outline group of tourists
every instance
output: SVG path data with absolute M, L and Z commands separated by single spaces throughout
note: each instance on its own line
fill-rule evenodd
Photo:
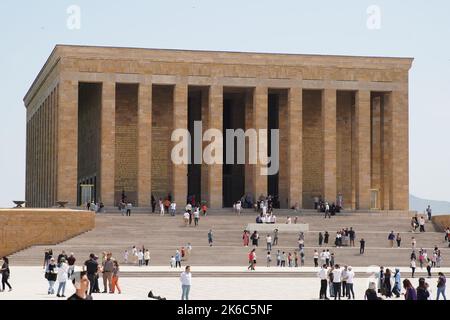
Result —
M 320 280 L 320 284 L 319 299 L 328 300 L 330 299 L 327 296 L 327 287 L 329 290 L 329 296 L 334 298 L 334 300 L 341 299 L 341 297 L 346 297 L 349 299 L 355 299 L 354 287 L 353 286 L 354 282 L 355 274 L 351 266 L 344 266 L 342 269 L 339 264 L 333 265 L 323 264 L 317 275 Z
M 181 267 L 181 262 L 184 261 L 188 260 L 191 254 L 192 248 L 191 244 L 189 242 L 186 247 L 181 247 L 181 249 L 177 249 L 175 253 L 175 255 L 171 256 L 170 263 L 170 267 L 173 268 Z
M 143 246 L 142 247 L 141 249 L 137 249 L 134 245 L 130 251 L 126 250 L 125 249 L 123 256 L 123 260 L 125 264 L 129 264 L 129 263 L 140 266 L 149 266 L 150 260 L 150 251 Z M 131 252 L 131 256 L 130 258 L 130 254 Z
M 108 292 L 112 294 L 117 290 L 120 295 L 121 291 L 118 281 L 119 279 L 119 262 L 113 258 L 111 253 L 103 252 L 100 263 L 97 255 L 91 253 L 88 260 L 83 265 L 83 271 L 85 271 L 89 282 L 89 295 L 100 292 L 99 283 L 100 274 L 103 280 L 104 293 Z M 65 297 L 65 290 L 66 284 L 69 279 L 73 279 L 76 259 L 73 253 L 67 255 L 64 250 L 55 258 L 51 249 L 46 249 L 44 256 L 44 263 L 43 268 L 45 271 L 45 278 L 48 283 L 48 288 L 47 292 L 50 296 L 55 294 L 55 282 L 59 283 L 56 293 L 56 297 Z

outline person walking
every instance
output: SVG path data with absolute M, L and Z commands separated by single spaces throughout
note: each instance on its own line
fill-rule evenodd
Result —
M 53 295 L 55 293 L 54 289 L 54 285 L 56 281 L 57 277 L 57 267 L 55 261 L 56 260 L 52 257 L 47 267 L 46 274 L 47 275 L 45 275 L 49 285 L 48 289 L 48 293 L 49 295 Z
M 270 251 L 267 252 L 266 261 L 267 264 L 265 265 L 268 267 L 270 267 L 271 263 L 272 260 Z
M 65 289 L 66 283 L 68 279 L 69 270 L 69 266 L 66 262 L 65 258 L 62 258 L 58 268 L 57 275 L 58 286 L 57 293 L 57 297 L 65 297 Z
M 410 263 L 411 273 L 411 277 L 414 278 L 416 266 L 416 260 L 414 256 L 413 259 L 412 257 Z
M 199 223 L 200 213 L 199 207 L 196 206 L 194 210 L 194 226 L 197 227 Z
M 428 275 L 428 278 L 431 278 L 432 276 L 431 272 L 432 268 L 432 262 L 430 258 L 427 258 L 426 261 L 426 267 Z
M 417 300 L 417 293 L 416 291 L 409 280 L 408 279 L 404 279 L 406 280 L 403 280 L 403 286 L 406 291 L 404 295 L 406 301 L 407 300 Z
M 327 265 L 325 264 L 324 263 L 319 271 L 318 270 L 317 276 L 319 277 L 320 281 L 320 286 L 319 299 L 329 300 L 329 298 L 327 296 L 327 282 L 328 274 Z
M 248 256 L 249 262 L 248 270 L 255 270 L 256 258 L 256 249 L 252 249 Z
M 386 296 L 387 298 L 391 298 L 392 296 L 392 292 L 391 275 L 392 277 L 391 272 L 389 268 L 387 268 L 384 274 L 384 277 L 382 289 L 382 294 Z
M 269 233 L 268 235 L 267 233 L 266 239 L 267 251 L 271 251 L 272 249 L 272 238 Z
M 322 232 L 319 232 L 319 247 L 322 247 L 323 241 L 323 236 Z
M 365 250 L 365 240 L 362 238 L 361 237 L 360 244 L 360 253 L 361 255 L 364 254 Z
M 156 199 L 155 199 L 153 194 L 151 194 L 151 201 L 152 213 L 154 213 L 156 208 Z
M 3 257 L 3 263 L 0 270 L 0 273 L 2 277 L 2 282 L 1 280 L 2 285 L 1 290 L 2 292 L 5 291 L 5 286 L 8 286 L 10 292 L 11 290 L 12 292 L 12 288 L 8 280 L 9 280 L 10 274 L 9 260 L 7 257 Z
M 69 268 L 68 273 L 68 277 L 70 278 L 74 272 L 74 270 L 76 259 L 74 256 L 74 253 L 70 253 L 69 257 L 67 259 L 68 266 Z
M 401 276 L 400 269 L 398 268 L 395 269 L 394 280 L 394 286 L 392 292 L 392 293 L 396 295 L 397 298 L 399 298 L 401 293 Z
M 422 278 L 419 278 L 419 285 L 416 289 L 417 296 L 417 300 L 428 300 L 430 296 L 430 294 L 428 290 L 429 286 L 425 279 L 425 278 L 420 277 Z
M 326 260 L 326 253 L 324 249 L 320 254 L 321 265 L 327 265 Z
M 210 229 L 208 233 L 208 243 L 211 248 L 213 244 L 213 236 L 212 229 Z
M 111 293 L 115 294 L 115 289 L 117 288 L 118 293 L 121 294 L 121 289 L 119 285 L 119 277 L 120 269 L 119 264 L 116 259 L 115 261 L 114 259 L 113 263 L 112 282 L 112 291 Z
M 276 258 L 277 262 L 277 266 L 280 267 L 281 267 L 281 258 L 282 260 L 280 250 L 277 250 Z
M 353 247 L 355 246 L 355 240 L 356 234 L 352 227 L 350 227 L 350 229 L 348 233 L 350 242 L 349 245 Z
M 182 286 L 182 293 L 181 300 L 189 300 L 189 293 L 191 288 L 192 282 L 192 275 L 190 270 L 190 266 L 186 266 L 185 271 L 181 273 L 180 277 L 180 281 Z
M 445 275 L 441 272 L 438 273 L 437 290 L 437 295 L 436 300 L 439 300 L 441 293 L 442 295 L 444 300 L 446 300 L 446 293 L 445 295 L 446 287 L 446 279 Z

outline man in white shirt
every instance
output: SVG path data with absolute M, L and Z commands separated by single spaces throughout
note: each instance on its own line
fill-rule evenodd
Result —
M 324 249 L 320 254 L 321 265 L 326 265 L 326 253 Z
M 189 294 L 191 286 L 192 280 L 192 275 L 190 271 L 190 266 L 186 266 L 185 271 L 181 273 L 180 277 L 180 281 L 182 285 L 182 293 L 181 300 L 189 300 Z
M 353 286 L 354 278 L 355 274 L 350 265 L 347 269 L 347 293 L 348 299 L 351 299 L 352 296 L 354 301 L 355 297 Z
M 333 278 L 333 283 L 334 295 L 334 299 L 335 301 L 338 297 L 340 301 L 341 299 L 341 275 L 342 273 L 339 265 L 337 264 L 336 264 L 333 271 L 332 270 Z
M 328 272 L 326 264 L 323 264 L 320 270 L 317 274 L 318 277 L 320 278 L 321 284 L 319 296 L 319 300 L 320 299 L 330 300 L 327 297 L 326 290 L 327 292 L 327 282 Z
M 170 204 L 170 209 L 172 217 L 173 216 L 175 216 L 176 212 L 176 204 L 177 203 L 173 202 Z

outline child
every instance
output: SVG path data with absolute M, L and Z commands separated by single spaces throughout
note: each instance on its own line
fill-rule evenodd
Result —
M 271 255 L 269 250 L 267 253 L 267 267 L 271 267 L 270 266 L 272 260 Z
M 175 268 L 175 262 L 176 264 L 175 257 L 173 256 L 171 256 L 170 263 L 171 268 Z
M 207 213 L 207 208 L 206 204 L 203 204 L 202 207 L 202 211 L 204 216 L 206 217 Z

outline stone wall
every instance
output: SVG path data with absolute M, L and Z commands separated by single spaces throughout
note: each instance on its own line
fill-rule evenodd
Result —
M 321 92 L 317 90 L 305 90 L 303 93 L 303 208 L 313 208 L 313 201 L 312 197 L 323 195 L 323 165 L 322 128 L 321 105 Z
M 153 86 L 152 127 L 152 185 L 152 192 L 156 200 L 160 197 L 163 198 L 172 192 L 171 187 L 172 166 L 170 164 L 172 123 L 173 97 L 173 87 L 169 86 Z
M 443 231 L 448 227 L 450 227 L 450 215 L 442 215 L 438 216 L 434 216 L 432 217 L 432 221 L 437 229 L 441 231 Z
M 115 199 L 119 201 L 124 190 L 128 201 L 137 206 L 137 131 L 138 85 L 118 84 L 116 88 L 116 127 L 115 156 Z
M 95 214 L 87 211 L 78 211 L 66 209 L 0 209 L 0 256 L 6 256 L 34 245 L 54 245 L 78 235 L 93 229 L 95 226 Z

